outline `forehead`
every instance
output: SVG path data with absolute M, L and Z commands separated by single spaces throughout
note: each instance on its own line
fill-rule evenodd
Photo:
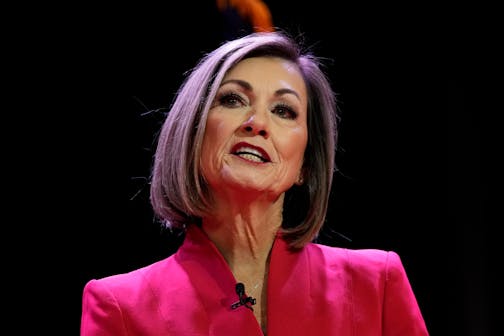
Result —
M 290 88 L 297 91 L 300 95 L 306 95 L 306 85 L 300 70 L 296 64 L 288 60 L 278 57 L 261 56 L 244 59 L 237 63 L 234 67 L 230 68 L 224 77 L 223 82 L 230 80 L 243 80 L 249 83 L 254 87 L 265 86 L 271 87 L 277 89 L 284 87 Z
M 296 64 L 288 60 L 279 57 L 267 56 L 262 56 L 260 57 L 255 57 L 243 59 L 227 71 L 225 78 L 228 78 L 234 76 L 246 75 L 251 77 L 258 76 L 277 75 L 277 74 L 292 78 L 293 79 L 302 80 L 301 72 Z

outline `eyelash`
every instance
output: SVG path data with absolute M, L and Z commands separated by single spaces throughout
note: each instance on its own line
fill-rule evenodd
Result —
M 285 116 L 284 114 L 275 113 L 278 115 L 282 118 L 288 119 L 292 119 L 292 120 L 296 119 L 298 115 L 296 111 L 288 105 L 283 103 L 279 103 L 274 106 L 275 111 L 277 109 L 287 110 L 283 113 L 287 113 L 289 115 Z
M 219 104 L 223 106 L 228 108 L 239 107 L 237 104 L 239 103 L 241 105 L 245 105 L 244 99 L 238 94 L 231 92 L 227 93 L 219 94 L 218 99 Z
M 246 105 L 245 101 L 240 95 L 233 92 L 223 93 L 218 96 L 218 104 L 227 108 L 237 108 L 241 106 Z M 276 114 L 281 118 L 293 120 L 297 118 L 298 114 L 292 107 L 284 103 L 279 103 L 274 106 L 272 112 Z M 277 111 L 279 108 L 282 112 Z

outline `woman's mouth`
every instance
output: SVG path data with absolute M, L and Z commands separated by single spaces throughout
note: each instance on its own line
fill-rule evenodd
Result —
M 254 146 L 245 142 L 241 142 L 237 144 L 232 148 L 231 154 L 238 156 L 243 159 L 254 162 L 261 163 L 265 163 L 271 161 L 268 154 L 260 147 Z

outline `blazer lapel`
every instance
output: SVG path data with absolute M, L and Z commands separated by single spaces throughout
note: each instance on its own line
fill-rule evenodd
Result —
M 177 258 L 182 267 L 188 274 L 193 287 L 200 299 L 198 306 L 202 306 L 204 311 L 196 313 L 208 323 L 208 335 L 234 335 L 257 336 L 262 335 L 261 329 L 252 311 L 243 305 L 233 310 L 230 306 L 238 300 L 238 296 L 235 290 L 236 280 L 225 260 L 216 247 L 199 227 L 193 225 L 188 228 L 184 242 L 177 253 Z M 181 315 L 187 313 L 181 311 Z

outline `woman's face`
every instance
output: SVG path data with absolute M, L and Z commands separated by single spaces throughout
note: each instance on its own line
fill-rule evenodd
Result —
M 226 192 L 230 190 L 241 191 L 250 197 L 254 192 L 267 195 L 274 199 L 291 187 L 297 180 L 300 175 L 308 136 L 307 123 L 307 95 L 305 83 L 296 65 L 280 58 L 272 57 L 256 57 L 243 60 L 227 73 L 221 84 L 208 116 L 201 157 L 201 170 L 213 193 Z

